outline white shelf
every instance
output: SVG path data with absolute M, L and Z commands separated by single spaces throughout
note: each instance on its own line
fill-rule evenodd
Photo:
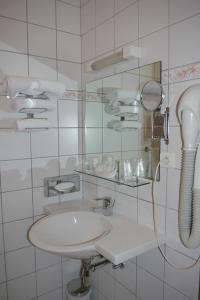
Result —
M 101 239 L 96 241 L 95 245 L 97 252 L 101 254 L 115 265 L 125 262 L 129 260 L 158 246 L 156 238 L 153 230 L 146 226 L 138 224 L 132 220 L 126 217 L 118 215 L 114 215 L 108 218 L 111 223 L 113 227 L 111 231 L 108 235 Z M 159 236 L 159 244 L 164 244 L 164 237 L 161 233 Z

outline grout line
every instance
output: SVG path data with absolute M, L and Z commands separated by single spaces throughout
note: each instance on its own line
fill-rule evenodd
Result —
M 5 278 L 6 292 L 6 296 L 8 300 L 8 283 L 7 285 L 8 277 L 7 266 L 6 262 L 6 258 L 5 243 L 5 239 L 4 226 L 3 222 L 4 218 L 3 213 L 2 196 L 2 191 L 1 180 L 1 176 L 0 179 L 0 189 L 1 197 L 0 201 L 2 216 L 2 225 L 1 223 L 2 230 L 1 228 L 2 232 L 3 246 L 3 253 L 0 254 L 3 255 L 4 259 L 4 266 Z
M 86 32 L 82 32 L 82 35 L 84 35 L 97 28 L 98 27 L 99 27 L 103 25 L 107 22 L 111 20 L 112 19 L 113 19 L 119 14 L 123 12 L 131 6 L 136 4 L 137 0 L 134 0 L 136 1 L 132 3 L 127 6 L 119 11 L 115 13 L 115 12 L 108 18 L 107 18 L 102 22 L 100 22 L 97 26 L 96 21 L 96 17 L 95 20 L 95 26 L 93 26 L 88 30 Z M 96 8 L 95 10 L 95 17 L 96 15 Z
M 37 55 L 33 54 L 26 52 L 28 53 L 18 52 L 8 50 L 0 49 L 0 52 L 6 53 L 10 53 L 15 54 L 27 56 L 38 58 L 42 58 L 47 59 L 54 61 L 56 61 L 56 57 L 38 56 L 40 55 Z M 62 59 L 58 59 L 58 61 L 63 62 L 71 63 L 79 65 L 81 65 L 81 62 L 74 61 Z M 78 91 L 78 90 L 71 90 L 74 91 Z M 80 91 L 82 90 L 79 90 L 79 92 Z
M 31 164 L 31 174 L 30 172 L 31 178 L 31 182 L 32 198 L 32 223 L 34 223 L 34 200 L 33 196 L 34 198 L 33 191 L 33 169 L 32 152 L 32 135 L 31 132 L 29 136 L 30 140 L 30 154 L 31 160 L 30 158 Z M 35 278 L 36 292 L 36 297 L 38 297 L 38 288 L 37 275 L 37 271 L 36 273 L 37 269 L 36 256 L 36 249 L 37 248 L 33 247 L 34 251 L 34 263 L 35 271 L 34 269 L 35 276 L 34 274 Z
M 40 294 L 38 298 L 39 300 L 39 298 L 47 295 L 54 292 L 59 291 L 61 290 L 62 293 L 62 287 L 62 286 L 59 287 L 55 289 L 51 290 L 50 290 L 47 292 Z M 59 299 L 54 299 L 57 300 Z
M 149 36 L 155 33 L 172 26 L 176 25 L 185 21 L 189 19 L 191 19 L 195 17 L 200 15 L 200 13 L 195 13 L 194 15 L 187 17 L 179 21 L 177 21 L 168 25 L 162 27 L 157 30 L 151 32 L 145 35 L 139 36 L 139 39 L 141 39 Z M 132 3 L 125 8 L 120 11 L 120 12 L 115 14 L 111 17 L 102 22 L 103 23 L 98 24 L 98 26 L 91 27 L 89 30 L 81 34 L 84 35 L 93 30 L 102 25 L 114 17 L 122 12 L 128 8 L 132 5 L 135 5 L 137 1 L 133 3 Z
M 66 1 L 60 0 L 56 0 L 56 2 L 60 2 L 64 4 L 69 5 L 76 8 L 81 9 L 81 6 L 75 5 L 70 3 Z
M 32 25 L 43 28 L 55 31 L 57 29 L 54 27 L 52 27 L 44 25 L 31 22 L 27 21 L 29 20 L 23 21 L 25 20 L 16 19 L 14 18 L 1 15 L 0 14 L 0 18 L 3 18 L 19 22 L 24 23 L 28 25 Z M 81 35 L 81 34 L 76 33 L 63 30 L 64 29 L 58 29 L 59 32 L 68 33 L 66 34 L 74 35 L 78 37 L 82 36 Z

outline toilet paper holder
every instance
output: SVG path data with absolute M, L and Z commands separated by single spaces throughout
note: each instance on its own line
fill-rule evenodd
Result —
M 78 192 L 80 191 L 80 178 L 79 174 L 69 174 L 67 175 L 58 176 L 52 177 L 44 178 L 44 193 L 45 197 L 50 197 L 65 194 L 69 193 Z

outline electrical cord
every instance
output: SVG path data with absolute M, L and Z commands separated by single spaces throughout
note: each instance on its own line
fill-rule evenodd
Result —
M 152 201 L 153 219 L 154 232 L 156 237 L 158 248 L 162 256 L 167 263 L 172 267 L 178 270 L 187 270 L 192 268 L 196 265 L 197 265 L 200 260 L 200 255 L 194 262 L 194 263 L 185 267 L 182 267 L 178 266 L 170 261 L 168 257 L 165 254 L 162 249 L 160 244 L 159 243 L 158 231 L 157 230 L 156 222 L 155 205 L 155 198 L 154 194 L 155 184 L 159 168 L 162 160 L 158 162 L 156 169 L 154 178 L 152 182 L 151 191 Z M 200 299 L 200 294 L 199 297 L 198 299 Z M 162 159 L 165 160 L 165 159 L 166 158 Z

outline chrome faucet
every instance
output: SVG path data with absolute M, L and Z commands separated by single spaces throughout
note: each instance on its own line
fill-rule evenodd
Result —
M 115 201 L 112 197 L 105 196 L 105 197 L 96 198 L 93 200 L 98 201 L 103 201 L 103 202 L 102 206 L 93 207 L 92 210 L 95 212 L 101 213 L 106 216 L 111 216 L 113 213 L 113 209 Z

